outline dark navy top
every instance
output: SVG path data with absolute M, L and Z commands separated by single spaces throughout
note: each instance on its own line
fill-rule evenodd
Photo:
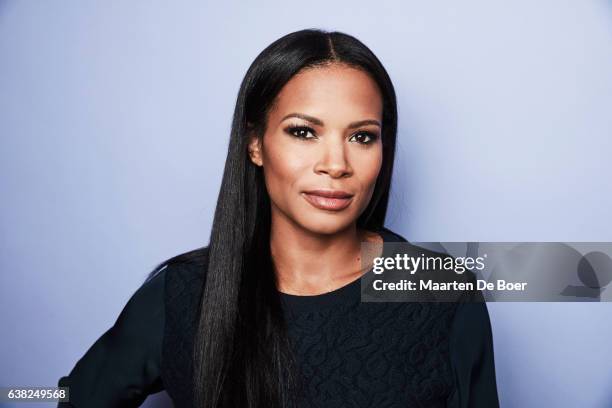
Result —
M 334 291 L 320 295 L 302 296 L 280 293 L 292 345 L 305 385 L 305 395 L 300 407 L 453 408 L 495 408 L 499 406 L 495 375 L 492 333 L 486 302 L 361 302 L 361 285 L 358 279 Z M 165 389 L 176 407 L 191 407 L 193 369 L 190 352 L 197 325 L 197 312 L 206 274 L 204 262 L 169 263 L 134 293 L 112 326 L 91 346 L 67 376 L 61 377 L 57 385 L 70 387 L 70 403 L 60 403 L 58 407 L 136 407 L 141 405 L 147 396 Z M 385 242 L 405 242 L 404 238 L 386 229 L 378 231 Z M 204 260 L 208 248 L 196 249 Z

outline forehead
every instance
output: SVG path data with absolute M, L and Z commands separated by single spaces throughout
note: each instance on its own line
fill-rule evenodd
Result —
M 271 114 L 271 118 L 295 112 L 304 113 L 317 117 L 325 121 L 340 121 L 345 120 L 350 121 L 362 119 L 382 119 L 382 98 L 378 86 L 370 76 L 362 70 L 344 65 L 334 64 L 325 66 L 305 69 L 297 74 L 281 89 Z

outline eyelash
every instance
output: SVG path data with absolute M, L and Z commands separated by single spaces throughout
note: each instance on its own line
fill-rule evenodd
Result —
M 313 137 L 309 137 L 299 136 L 293 133 L 299 131 L 306 131 L 314 135 L 315 135 L 314 129 L 310 127 L 301 125 L 291 125 L 284 129 L 288 134 L 294 137 L 302 140 L 306 140 L 313 139 Z M 370 139 L 366 142 L 358 142 L 359 144 L 366 145 L 373 143 L 378 138 L 377 134 L 367 131 L 360 131 L 351 135 L 351 139 L 360 134 L 365 135 Z

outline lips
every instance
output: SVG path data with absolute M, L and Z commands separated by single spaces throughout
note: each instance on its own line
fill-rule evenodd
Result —
M 302 193 L 303 197 L 312 205 L 316 208 L 331 211 L 339 211 L 344 209 L 349 206 L 352 201 L 353 195 L 347 192 L 339 190 L 310 190 Z

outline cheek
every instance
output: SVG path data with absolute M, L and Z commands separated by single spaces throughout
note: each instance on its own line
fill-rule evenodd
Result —
M 382 146 L 378 145 L 371 151 L 366 151 L 355 156 L 354 165 L 355 173 L 366 193 L 371 194 L 375 186 L 376 181 L 382 167 Z
M 273 136 L 264 142 L 264 148 L 262 149 L 264 166 L 263 169 L 267 188 L 272 199 L 274 199 L 275 192 L 290 189 L 294 187 L 301 175 L 310 168 L 310 158 L 305 154 L 303 149 L 299 149 L 294 143 L 289 143 L 285 140 Z

